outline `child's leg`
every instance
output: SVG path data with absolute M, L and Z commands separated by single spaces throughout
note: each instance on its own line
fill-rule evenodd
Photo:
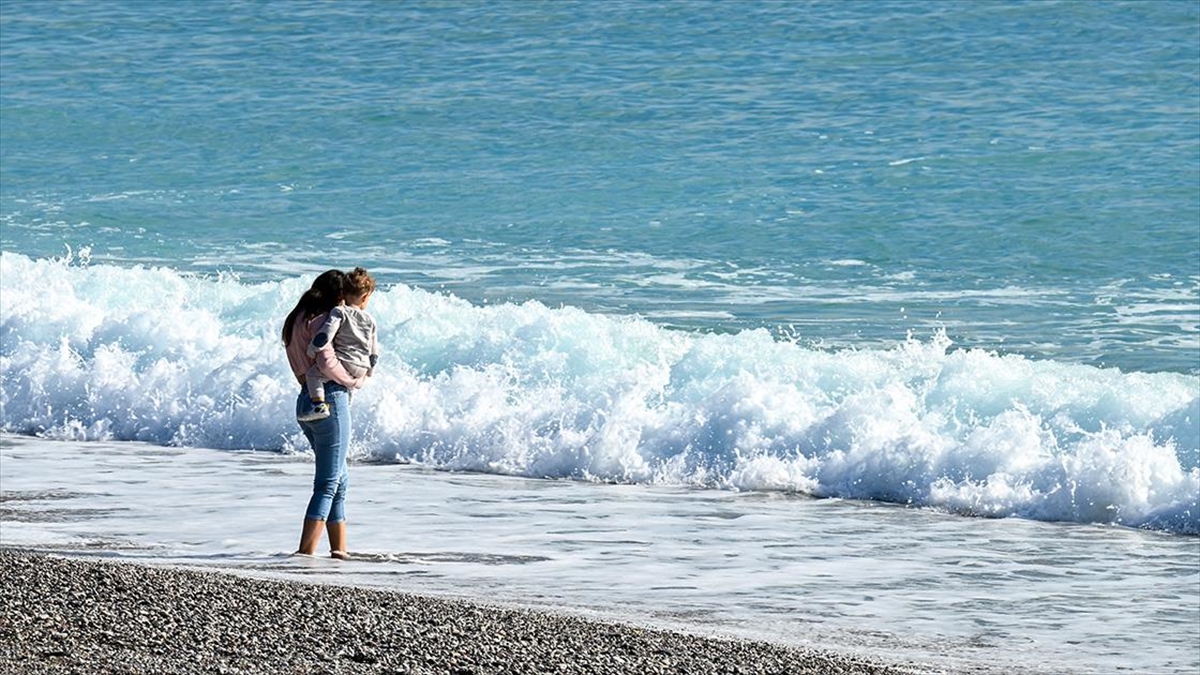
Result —
M 315 422 L 327 418 L 330 413 L 325 401 L 325 381 L 321 376 L 315 364 L 305 375 L 306 392 L 312 403 L 307 411 L 302 411 L 297 414 L 297 420 L 301 422 Z
M 306 385 L 310 398 L 314 404 L 324 402 L 325 398 L 324 383 L 325 381 L 316 365 L 312 365 L 306 374 Z

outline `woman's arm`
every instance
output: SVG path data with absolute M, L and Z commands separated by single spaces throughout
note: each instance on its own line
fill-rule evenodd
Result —
M 345 370 L 332 347 L 316 351 L 314 358 L 317 366 L 323 376 L 350 389 L 356 389 L 362 386 L 365 378 L 354 378 Z
M 354 389 L 362 386 L 363 380 L 349 375 L 336 356 L 332 347 L 328 345 L 323 349 L 315 350 L 311 356 L 306 353 L 311 344 L 313 323 L 319 320 L 321 325 L 325 324 L 328 317 L 324 315 L 314 317 L 298 316 L 295 321 L 291 342 L 286 345 L 287 356 L 291 369 L 301 384 L 306 373 L 314 364 L 324 377 L 350 389 Z

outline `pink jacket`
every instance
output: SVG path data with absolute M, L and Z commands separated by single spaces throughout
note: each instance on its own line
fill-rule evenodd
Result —
M 350 389 L 360 388 L 365 378 L 352 378 L 339 361 L 333 349 L 323 349 L 317 352 L 314 357 L 309 357 L 307 353 L 308 346 L 315 334 L 325 322 L 328 314 L 321 314 L 306 320 L 303 315 L 298 316 L 294 325 L 290 343 L 285 347 L 289 364 L 298 381 L 304 383 L 304 376 L 312 365 L 316 363 L 320 371 L 325 377 Z

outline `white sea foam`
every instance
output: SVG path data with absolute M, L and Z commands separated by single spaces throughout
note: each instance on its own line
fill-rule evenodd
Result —
M 773 339 L 765 329 L 729 335 L 703 335 L 667 330 L 637 318 L 595 315 L 570 307 L 554 309 L 535 303 L 476 306 L 459 298 L 398 285 L 380 291 L 370 305 L 380 327 L 384 354 L 378 374 L 355 400 L 356 457 L 421 463 L 434 467 L 521 475 L 748 490 L 785 490 L 829 497 L 885 500 L 978 515 L 1124 524 L 1187 533 L 1200 533 L 1200 378 L 1185 374 L 1135 373 L 953 348 L 944 336 L 873 350 L 823 351 Z M 0 427 L 5 431 L 81 440 L 130 440 L 219 448 L 308 450 L 292 418 L 295 387 L 279 344 L 278 325 L 310 279 L 248 284 L 231 277 L 203 278 L 166 269 L 38 260 L 7 252 L 0 255 Z

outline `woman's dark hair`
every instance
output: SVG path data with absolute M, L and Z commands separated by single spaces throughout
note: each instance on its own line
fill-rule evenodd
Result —
M 330 311 L 341 302 L 347 282 L 346 274 L 336 269 L 331 269 L 318 276 L 313 282 L 310 288 L 302 296 L 295 307 L 288 315 L 283 325 L 282 332 L 282 338 L 285 345 L 290 345 L 294 325 L 297 318 L 302 315 L 307 319 Z

